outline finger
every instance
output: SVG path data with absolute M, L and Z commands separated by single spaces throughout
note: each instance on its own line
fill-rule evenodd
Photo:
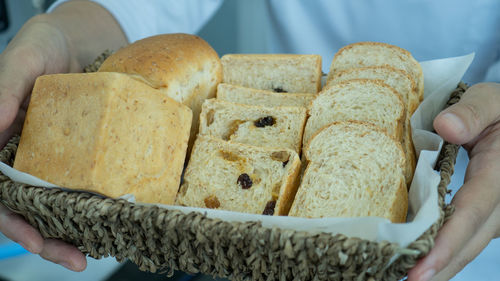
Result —
M 494 171 L 481 171 L 471 177 L 457 193 L 452 202 L 455 206 L 456 210 L 452 216 L 443 226 L 436 237 L 434 246 L 427 256 L 420 260 L 414 268 L 408 272 L 409 281 L 426 281 L 446 267 L 450 262 L 465 246 L 482 226 L 486 220 L 494 210 L 499 200 L 498 188 L 496 188 L 495 181 L 491 174 L 495 175 Z
M 500 84 L 494 83 L 481 83 L 470 87 L 464 94 L 461 100 L 457 103 L 442 111 L 434 120 L 434 128 L 444 139 L 452 143 L 459 144 L 464 144 L 470 141 L 480 134 L 483 130 L 491 124 L 500 120 Z
M 86 259 L 84 254 L 82 253 L 75 247 L 62 241 L 53 239 L 45 240 L 44 246 L 42 251 L 40 254 L 41 257 L 52 262 L 59 264 L 71 270 L 79 272 L 84 270 L 87 264 Z
M 37 230 L 26 222 L 22 217 L 14 213 L 9 210 L 4 206 L 0 203 L 0 231 L 8 238 L 18 243 L 31 253 L 38 254 L 42 251 L 43 247 L 43 239 Z
M 33 86 L 34 82 L 39 75 L 43 74 L 44 68 L 40 58 L 31 49 L 25 48 L 13 48 L 12 50 L 6 51 L 0 56 L 0 111 L 1 115 L 0 122 L 0 132 L 8 128 L 12 123 L 17 114 L 20 107 L 27 98 Z
M 479 255 L 482 251 L 496 235 L 497 229 L 500 224 L 500 205 L 498 205 L 495 211 L 490 216 L 486 222 L 473 237 L 458 254 L 452 258 L 451 262 L 432 279 L 433 281 L 448 280 L 454 276 Z

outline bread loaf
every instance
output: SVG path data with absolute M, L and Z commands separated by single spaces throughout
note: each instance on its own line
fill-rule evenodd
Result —
M 307 108 L 310 103 L 316 96 L 316 95 L 308 93 L 282 93 L 266 90 L 262 90 L 244 87 L 236 85 L 222 83 L 218 85 L 217 92 L 217 99 L 237 103 L 251 105 L 272 107 L 277 106 L 298 106 Z
M 13 168 L 30 174 L 57 185 L 73 189 L 89 191 L 115 198 L 125 194 L 133 194 L 138 202 L 173 204 L 177 193 L 183 168 L 192 115 L 191 110 L 155 89 L 124 74 L 99 72 L 87 74 L 60 74 L 41 76 L 36 80 L 33 90 Z
M 163 34 L 139 40 L 119 50 L 105 60 L 99 70 L 101 72 L 119 72 L 131 74 L 134 78 L 138 79 L 159 90 L 169 97 L 190 107 L 193 112 L 193 121 L 190 144 L 194 141 L 198 128 L 199 113 L 204 100 L 215 96 L 217 86 L 222 78 L 222 67 L 218 55 L 208 43 L 198 36 L 185 34 Z
M 313 218 L 328 217 L 348 217 L 375 216 L 389 219 L 393 222 L 405 222 L 408 205 L 407 191 L 403 174 L 405 163 L 404 155 L 399 143 L 377 127 L 369 123 L 354 121 L 336 122 L 324 128 L 313 137 L 304 151 L 308 164 L 290 211 L 288 215 Z
M 404 105 L 400 94 L 384 83 L 379 81 L 366 79 L 360 79 L 347 81 L 337 84 L 333 84 L 323 89 L 313 101 L 309 110 L 310 116 L 307 121 L 304 132 L 303 145 L 306 146 L 313 135 L 322 128 L 335 121 L 345 121 L 352 120 L 365 121 L 374 124 L 387 131 L 387 133 L 398 141 L 402 140 L 405 111 Z
M 273 91 L 278 92 L 301 93 L 316 93 L 320 90 L 321 84 L 321 57 L 317 55 L 272 54 L 226 54 L 221 59 L 223 67 L 223 82 L 246 87 Z
M 306 109 L 302 107 L 275 107 L 253 106 L 228 102 L 216 99 L 210 99 L 205 101 L 200 118 L 200 126 L 199 135 L 211 136 L 219 139 L 228 141 L 248 144 L 257 146 L 286 148 L 294 150 L 299 154 L 301 147 L 303 130 L 306 118 Z
M 408 51 L 396 46 L 384 43 L 374 42 L 360 42 L 348 45 L 340 49 L 335 55 L 330 67 L 330 71 L 327 80 L 331 80 L 331 77 L 336 73 L 346 69 L 370 66 L 381 66 L 388 65 L 397 69 L 405 70 L 416 83 L 416 90 L 420 101 L 423 100 L 424 86 L 423 73 L 420 65 Z
M 407 180 L 408 187 L 411 183 L 416 165 L 416 156 L 413 144 L 410 121 L 411 116 L 420 103 L 415 84 L 413 80 L 405 71 L 388 66 L 371 66 L 373 67 L 350 68 L 333 74 L 327 83 L 328 85 L 352 79 L 369 79 L 380 80 L 395 89 L 401 96 L 406 107 L 406 112 L 403 127 L 403 133 L 402 144 L 406 157 L 407 166 L 405 169 L 405 177 Z
M 199 135 L 195 143 L 190 161 L 185 171 L 184 180 L 177 198 L 177 204 L 187 206 L 199 207 L 269 215 L 286 215 L 294 198 L 297 186 L 297 179 L 300 163 L 298 155 L 293 150 L 266 148 L 234 143 Z

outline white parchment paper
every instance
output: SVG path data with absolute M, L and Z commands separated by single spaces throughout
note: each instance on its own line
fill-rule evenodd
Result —
M 424 73 L 425 92 L 425 99 L 411 118 L 414 144 L 419 158 L 416 170 L 409 194 L 409 206 L 408 223 L 395 224 L 385 219 L 372 217 L 358 218 L 333 218 L 311 219 L 288 217 L 275 217 L 217 210 L 172 206 L 158 205 L 165 208 L 180 210 L 184 212 L 199 211 L 211 218 L 217 218 L 228 221 L 260 221 L 264 227 L 275 227 L 302 231 L 339 233 L 352 237 L 357 237 L 377 242 L 386 240 L 404 247 L 413 242 L 435 222 L 439 216 L 437 187 L 441 176 L 433 169 L 444 141 L 439 136 L 433 133 L 432 121 L 441 110 L 449 98 L 449 94 L 454 90 L 473 60 L 474 54 L 470 54 L 465 56 L 420 62 Z M 43 186 L 51 188 L 56 186 L 16 170 L 3 163 L 0 163 L 0 171 L 15 181 L 37 186 Z M 133 200 L 129 195 L 124 197 Z

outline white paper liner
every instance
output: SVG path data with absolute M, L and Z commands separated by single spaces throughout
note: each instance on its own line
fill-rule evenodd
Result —
M 408 222 L 401 224 L 392 223 L 386 219 L 372 217 L 350 218 L 333 218 L 311 219 L 288 217 L 277 217 L 218 210 L 175 206 L 157 205 L 164 208 L 180 210 L 184 212 L 198 211 L 203 213 L 210 218 L 218 218 L 230 222 L 241 221 L 261 221 L 263 227 L 287 229 L 312 232 L 325 232 L 335 234 L 343 234 L 350 237 L 357 237 L 377 242 L 386 241 L 399 244 L 403 248 L 407 246 L 414 241 L 439 219 L 439 212 L 437 187 L 440 181 L 440 175 L 433 169 L 444 141 L 439 136 L 433 133 L 432 123 L 435 116 L 441 111 L 448 100 L 450 93 L 454 90 L 468 68 L 474 57 L 474 53 L 464 56 L 442 59 L 421 62 L 424 75 L 425 91 L 424 100 L 411 118 L 414 144 L 419 157 L 414 177 L 409 194 L 409 205 Z M 13 180 L 31 185 L 51 188 L 56 186 L 16 170 L 3 163 L 0 163 L 0 170 Z M 133 202 L 133 196 L 127 195 L 122 197 Z

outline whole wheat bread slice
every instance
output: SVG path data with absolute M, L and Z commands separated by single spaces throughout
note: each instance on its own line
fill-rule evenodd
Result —
M 392 88 L 381 81 L 365 79 L 356 79 L 334 84 L 324 88 L 313 101 L 309 109 L 309 117 L 304 130 L 303 145 L 307 145 L 313 135 L 322 128 L 335 121 L 344 121 L 353 120 L 364 121 L 372 123 L 387 131 L 387 133 L 398 141 L 402 140 L 405 110 L 401 95 Z
M 321 84 L 321 56 L 317 55 L 277 54 L 226 54 L 221 59 L 223 70 L 223 83 L 239 85 L 252 88 L 268 90 L 279 92 L 302 93 L 316 93 L 320 90 Z
M 223 140 L 259 146 L 287 148 L 300 152 L 303 130 L 306 119 L 306 109 L 302 107 L 273 107 L 253 106 L 234 103 L 216 99 L 210 99 L 205 101 L 202 107 L 202 112 L 200 116 L 200 124 L 199 135 L 211 136 Z
M 307 107 L 316 95 L 308 93 L 282 93 L 266 90 L 255 89 L 231 84 L 222 83 L 218 85 L 217 92 L 217 99 L 243 104 L 262 106 L 294 106 Z
M 415 83 L 413 80 L 405 71 L 388 66 L 369 66 L 371 67 L 353 68 L 347 69 L 333 74 L 327 83 L 328 85 L 352 79 L 371 79 L 380 80 L 392 87 L 401 94 L 403 101 L 406 106 L 406 115 L 403 127 L 403 135 L 402 144 L 407 160 L 407 166 L 405 170 L 405 177 L 407 180 L 407 185 L 409 186 L 412 180 L 414 171 L 416 166 L 416 155 L 413 144 L 411 130 L 410 120 L 411 116 L 418 106 L 420 102 L 416 90 Z
M 190 160 L 185 172 L 184 181 L 178 194 L 176 203 L 179 205 L 235 211 L 249 213 L 272 215 L 287 215 L 296 191 L 298 175 L 300 168 L 300 161 L 298 155 L 293 150 L 266 148 L 229 142 L 209 137 L 199 136 L 195 143 Z
M 405 222 L 408 205 L 407 191 L 403 174 L 405 163 L 404 154 L 399 143 L 375 126 L 365 122 L 349 121 L 347 122 L 335 122 L 324 128 L 313 137 L 304 152 L 308 164 L 289 214 L 291 216 L 315 218 L 324 217 L 348 217 L 375 216 L 389 219 L 393 222 Z
M 401 48 L 390 44 L 375 42 L 360 42 L 348 45 L 340 49 L 335 55 L 330 67 L 330 71 L 327 80 L 330 80 L 335 73 L 351 68 L 356 68 L 370 66 L 380 66 L 387 65 L 406 71 L 416 83 L 416 90 L 420 101 L 423 100 L 424 84 L 422 69 L 420 65 L 407 50 Z

